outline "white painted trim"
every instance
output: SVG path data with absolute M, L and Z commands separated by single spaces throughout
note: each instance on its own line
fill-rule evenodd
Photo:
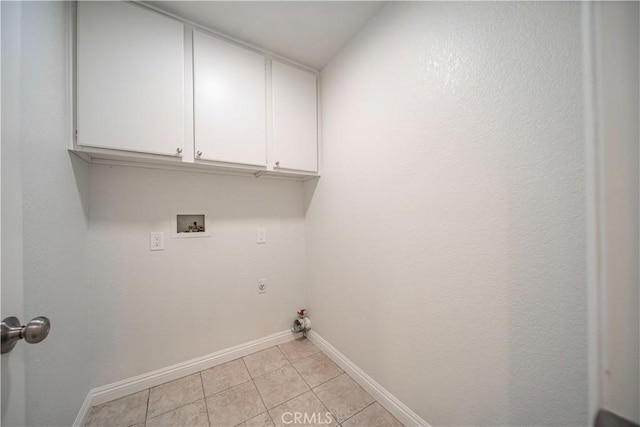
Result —
M 89 414 L 92 404 L 92 395 L 91 390 L 85 398 L 81 407 L 72 426 L 75 427 L 83 427 Z
M 289 329 L 274 334 L 190 360 L 120 381 L 90 390 L 79 412 L 73 425 L 79 427 L 83 426 L 91 406 L 95 406 L 186 376 L 236 359 L 276 345 L 292 340 L 296 337 Z
M 235 170 L 231 168 L 223 169 L 211 168 L 207 169 L 198 167 L 198 165 L 186 167 L 180 164 L 175 165 L 151 163 L 144 161 L 137 162 L 135 161 L 111 159 L 93 158 L 89 156 L 87 161 L 87 153 L 79 151 L 69 151 L 84 160 L 90 163 L 114 166 L 130 167 L 163 170 L 177 172 L 198 173 L 253 178 L 294 181 L 302 181 L 320 177 L 315 175 L 306 176 L 290 173 L 273 173 L 266 171 L 255 172 L 249 170 L 245 171 L 239 168 Z
M 601 336 L 601 266 L 600 247 L 602 227 L 600 221 L 600 181 L 598 125 L 596 86 L 596 61 L 594 23 L 594 5 L 589 2 L 582 2 L 581 7 L 582 57 L 583 63 L 584 122 L 586 202 L 587 244 L 587 326 L 588 334 L 587 338 L 588 346 L 588 408 L 586 425 L 592 424 L 601 405 Z
M 319 348 L 341 368 L 393 415 L 406 426 L 420 426 L 431 427 L 428 423 L 394 396 L 381 385 L 363 371 L 349 359 L 330 344 L 317 333 L 312 330 L 307 333 L 308 339 Z

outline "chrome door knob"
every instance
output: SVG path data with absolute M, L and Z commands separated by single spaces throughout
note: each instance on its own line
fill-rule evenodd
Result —
M 203 151 L 197 151 L 197 153 L 196 153 L 198 157 L 201 157 L 203 153 L 201 152 Z
M 43 316 L 37 317 L 28 322 L 27 325 L 22 326 L 18 318 L 12 316 L 4 319 L 1 324 L 1 353 L 3 354 L 11 351 L 19 340 L 24 338 L 26 342 L 34 344 L 42 341 L 49 335 L 51 324 L 48 318 Z
M 280 166 L 280 162 L 278 161 L 276 161 L 275 164 L 276 167 L 279 167 Z
M 178 153 L 176 154 L 181 154 L 183 150 L 183 149 L 178 147 L 176 151 Z

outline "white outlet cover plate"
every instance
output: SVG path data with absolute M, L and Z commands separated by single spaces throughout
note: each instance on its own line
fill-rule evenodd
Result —
M 264 228 L 258 228 L 257 231 L 257 242 L 258 244 L 262 244 L 266 243 L 266 229 Z
M 164 250 L 164 233 L 162 232 L 151 232 L 150 235 L 149 247 L 150 251 L 159 251 Z

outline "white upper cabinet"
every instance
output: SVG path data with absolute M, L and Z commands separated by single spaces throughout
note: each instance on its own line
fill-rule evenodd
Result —
M 279 169 L 312 172 L 318 172 L 317 125 L 317 92 L 316 75 L 273 59 L 272 64 L 273 147 L 271 163 L 275 170 Z
M 77 5 L 75 73 L 76 121 L 77 136 L 70 144 L 70 148 L 87 160 L 120 161 L 213 170 L 231 168 L 248 174 L 295 177 L 318 176 L 317 73 L 274 59 L 255 49 L 196 28 L 148 8 L 145 4 L 125 1 L 78 1 Z
M 196 159 L 266 167 L 266 87 L 265 56 L 231 43 L 197 31 L 193 31 L 194 96 L 194 130 Z
M 137 5 L 126 2 L 77 2 L 77 145 L 167 155 L 180 155 L 184 146 L 184 26 L 177 21 Z

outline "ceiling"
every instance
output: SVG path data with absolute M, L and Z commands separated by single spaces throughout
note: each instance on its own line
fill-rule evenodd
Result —
M 380 1 L 216 1 L 147 1 L 146 3 L 194 22 L 313 68 L 319 71 L 364 25 L 385 3 Z

